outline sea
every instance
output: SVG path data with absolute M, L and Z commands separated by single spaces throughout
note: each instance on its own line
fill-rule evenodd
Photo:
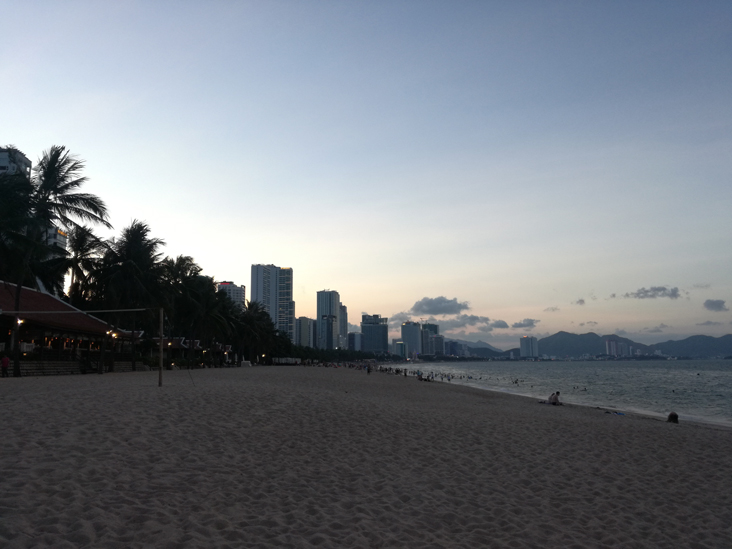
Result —
M 451 382 L 478 388 L 532 397 L 538 400 L 546 400 L 552 392 L 560 391 L 560 399 L 565 403 L 604 408 L 620 412 L 633 412 L 665 419 L 671 411 L 676 412 L 681 420 L 718 424 L 732 427 L 732 360 L 654 360 L 650 361 L 488 361 L 414 364 L 414 368 L 426 374 L 434 373 L 438 382 L 441 374 L 452 376 Z

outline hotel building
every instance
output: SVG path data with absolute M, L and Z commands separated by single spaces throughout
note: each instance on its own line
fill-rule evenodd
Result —
M 277 329 L 287 334 L 291 341 L 295 342 L 295 304 L 293 300 L 293 270 L 289 268 L 281 268 L 274 265 L 252 265 L 251 276 L 251 300 L 260 303 L 270 316 Z
M 341 311 L 340 297 L 338 291 L 325 290 L 317 292 L 317 326 L 318 348 L 323 349 L 334 349 L 339 347 L 340 341 L 340 326 L 339 319 Z
M 383 353 L 388 353 L 388 318 L 383 318 L 379 315 L 372 315 L 364 314 L 362 317 L 361 327 L 362 339 L 362 350 L 366 352 Z
M 246 289 L 244 285 L 237 285 L 230 281 L 222 281 L 217 284 L 217 290 L 225 293 L 234 304 L 243 309 L 245 307 L 246 297 Z
M 520 357 L 525 358 L 538 358 L 539 354 L 538 341 L 536 337 L 528 336 L 523 336 L 520 340 Z

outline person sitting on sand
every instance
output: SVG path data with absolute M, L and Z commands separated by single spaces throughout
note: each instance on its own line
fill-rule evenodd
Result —
M 554 404 L 554 401 L 556 397 L 556 393 L 553 392 L 547 400 L 546 403 L 549 404 Z
M 559 401 L 559 397 L 560 393 L 558 390 L 557 392 L 552 394 L 549 398 L 549 404 L 554 405 L 561 405 L 563 404 Z

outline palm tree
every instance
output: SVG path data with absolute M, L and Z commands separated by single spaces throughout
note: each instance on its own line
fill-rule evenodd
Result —
M 32 187 L 29 179 L 22 173 L 8 174 L 0 174 L 0 226 L 0 280 L 17 280 L 20 273 L 25 247 L 30 243 L 26 233 L 26 229 L 29 219 L 33 216 L 30 208 Z
M 165 287 L 167 310 L 168 310 L 172 333 L 185 336 L 191 341 L 193 337 L 194 325 L 201 312 L 195 282 L 200 275 L 202 269 L 194 261 L 191 256 L 179 256 L 175 259 L 167 257 L 162 263 L 162 268 Z M 188 359 L 192 358 L 193 349 L 190 349 Z
M 270 316 L 260 303 L 256 301 L 248 301 L 242 312 L 241 319 L 241 336 L 245 343 L 248 353 L 248 360 L 255 362 L 259 361 L 259 357 L 267 352 L 273 346 L 277 331 L 273 322 Z
M 101 261 L 101 266 L 90 274 L 94 281 L 93 292 L 97 300 L 105 307 L 118 309 L 127 308 L 160 308 L 163 304 L 163 270 L 161 262 L 162 254 L 159 250 L 165 244 L 163 240 L 151 237 L 149 225 L 141 221 L 133 220 L 129 227 L 124 228 L 119 239 L 110 241 L 107 245 L 107 249 Z M 154 322 L 154 314 L 149 318 Z
M 81 307 L 87 300 L 89 276 L 101 266 L 101 261 L 108 249 L 107 243 L 98 237 L 87 226 L 79 226 L 72 229 L 68 236 L 68 256 L 64 264 L 71 273 L 69 292 L 69 302 L 76 307 Z
M 56 227 L 68 230 L 78 226 L 77 221 L 98 223 L 110 228 L 107 210 L 103 201 L 95 195 L 77 192 L 88 179 L 81 175 L 85 164 L 62 146 L 53 146 L 42 155 L 29 181 L 26 177 L 23 184 L 18 177 L 11 185 L 15 191 L 12 199 L 19 204 L 19 217 L 14 218 L 14 231 L 11 240 L 15 240 L 16 270 L 15 274 L 17 282 L 15 300 L 16 311 L 20 309 L 21 288 L 24 282 L 36 288 L 36 278 L 47 267 L 58 267 L 57 262 L 47 263 L 58 252 L 46 244 L 48 232 Z M 16 322 L 15 335 L 14 377 L 20 376 L 18 326 Z M 52 271 L 45 281 L 56 287 L 62 285 L 63 272 Z

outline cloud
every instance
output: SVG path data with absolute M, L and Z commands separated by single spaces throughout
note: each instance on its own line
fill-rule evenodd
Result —
M 705 322 L 695 324 L 698 326 L 716 326 L 724 324 L 721 322 L 710 321 L 705 321 Z
M 711 288 L 711 284 L 705 283 L 699 283 L 693 285 L 693 288 L 698 289 L 709 289 Z
M 400 328 L 402 323 L 411 320 L 411 315 L 406 312 L 402 312 L 394 314 L 390 317 L 388 323 L 391 330 L 396 330 Z
M 458 302 L 457 298 L 449 299 L 443 296 L 433 298 L 425 297 L 415 303 L 411 309 L 411 313 L 415 315 L 423 314 L 436 315 L 451 315 L 460 314 L 462 311 L 470 309 L 468 302 Z
M 559 307 L 555 306 L 552 306 L 545 309 L 544 308 L 544 312 L 557 312 L 560 310 Z
M 585 299 L 581 298 L 574 302 L 573 302 L 574 304 L 581 305 L 585 305 Z
M 624 298 L 647 299 L 666 298 L 673 299 L 677 299 L 681 296 L 678 287 L 669 288 L 665 286 L 658 286 L 647 289 L 645 287 L 633 292 L 624 294 Z
M 523 328 L 529 330 L 535 327 L 540 320 L 534 319 L 527 319 L 517 322 L 511 325 L 512 328 Z
M 664 329 L 671 327 L 667 325 L 663 324 L 661 324 L 653 328 L 645 328 L 641 331 L 645 331 L 647 333 L 662 333 Z
M 594 321 L 589 321 L 581 323 L 580 322 L 579 326 L 585 326 L 585 325 L 589 326 L 594 327 L 598 325 L 598 322 Z
M 360 325 L 348 323 L 348 331 L 351 332 L 361 332 L 361 328 Z
M 729 311 L 728 307 L 726 307 L 725 300 L 715 300 L 709 299 L 704 302 L 704 308 L 710 311 L 720 312 Z
M 490 322 L 490 318 L 482 316 L 474 315 L 459 314 L 452 319 L 440 320 L 439 323 L 441 330 L 445 331 L 449 331 L 469 326 L 484 325 L 488 326 Z M 436 319 L 428 319 L 432 321 Z
M 617 294 L 615 293 L 611 293 L 613 294 L 610 294 L 609 298 L 611 299 L 615 299 L 617 296 Z
M 614 333 L 617 335 L 622 336 L 623 336 L 627 335 L 628 332 L 626 330 L 622 329 L 616 329 Z
M 495 320 L 497 321 L 492 321 L 478 328 L 482 332 L 487 333 L 491 332 L 495 329 L 505 329 L 510 327 L 505 321 L 501 320 Z

